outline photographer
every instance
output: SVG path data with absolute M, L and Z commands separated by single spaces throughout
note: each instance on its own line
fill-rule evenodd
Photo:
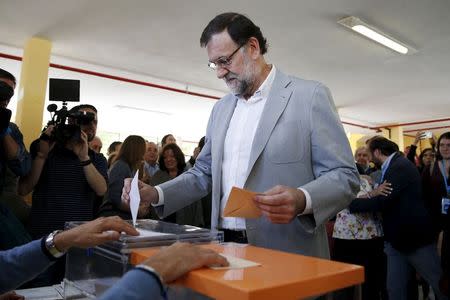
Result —
M 17 195 L 17 184 L 18 176 L 23 176 L 30 170 L 31 164 L 31 158 L 24 145 L 22 134 L 15 123 L 10 122 L 11 116 L 11 110 L 7 109 L 10 100 L 14 94 L 14 89 L 16 85 L 16 79 L 12 74 L 0 68 L 0 249 L 8 249 L 21 244 L 30 240 L 30 239 L 23 226 L 19 221 L 26 222 L 29 212 L 29 207 L 22 198 Z
M 54 230 L 63 228 L 66 221 L 88 221 L 94 219 L 98 208 L 107 189 L 107 162 L 103 155 L 96 153 L 88 147 L 88 142 L 95 138 L 97 126 L 97 109 L 91 105 L 79 105 L 67 112 L 68 125 L 62 123 L 48 126 L 40 138 L 32 143 L 30 150 L 33 160 L 31 172 L 19 181 L 19 194 L 27 194 L 33 190 L 33 201 L 31 213 L 31 231 L 33 238 L 39 238 Z M 49 284 L 55 283 L 61 280 L 64 274 L 64 263 L 60 262 L 51 273 L 44 283 Z

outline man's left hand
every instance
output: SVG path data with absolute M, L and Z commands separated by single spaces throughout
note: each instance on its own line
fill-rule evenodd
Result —
M 80 161 L 85 161 L 90 159 L 88 153 L 89 146 L 88 145 L 88 141 L 87 134 L 83 131 L 81 129 L 80 134 L 80 141 L 76 142 L 73 146 L 73 151 L 78 157 Z
M 257 195 L 254 198 L 255 203 L 261 210 L 263 215 L 267 217 L 272 223 L 277 223 L 284 224 L 288 223 L 305 209 L 306 205 L 306 198 L 304 194 L 300 189 L 278 185 L 261 194 Z
M 55 236 L 54 240 L 56 248 L 62 251 L 66 251 L 72 247 L 87 248 L 95 246 L 109 241 L 118 240 L 122 231 L 130 235 L 139 235 L 139 234 L 134 227 L 117 216 L 113 217 L 101 218 L 94 220 L 60 233 Z
M 21 295 L 16 294 L 14 291 L 13 291 L 0 295 L 0 300 L 21 300 L 25 299 L 25 297 Z

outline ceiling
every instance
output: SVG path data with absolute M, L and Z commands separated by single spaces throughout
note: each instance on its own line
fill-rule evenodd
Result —
M 1 0 L 0 5 L 0 44 L 22 48 L 26 41 L 33 36 L 44 37 L 52 41 L 52 54 L 78 61 L 125 71 L 134 76 L 149 76 L 208 89 L 223 94 L 228 89 L 206 66 L 207 58 L 205 50 L 199 47 L 199 38 L 202 30 L 212 17 L 221 12 L 234 11 L 246 14 L 261 28 L 269 43 L 269 49 L 266 60 L 285 72 L 302 78 L 319 80 L 330 87 L 339 113 L 343 121 L 371 127 L 436 119 L 450 119 L 450 2 L 446 0 L 339 0 L 327 1 L 323 0 L 307 1 L 303 0 L 253 1 L 232 0 L 226 1 L 136 0 L 130 1 L 108 0 L 80 0 L 74 1 L 52 0 Z M 360 36 L 337 24 L 337 20 L 350 15 L 358 17 L 417 49 L 413 55 L 401 55 Z M 412 135 L 416 129 L 450 126 L 450 122 L 436 122 L 404 127 Z M 146 107 L 151 111 L 159 108 Z

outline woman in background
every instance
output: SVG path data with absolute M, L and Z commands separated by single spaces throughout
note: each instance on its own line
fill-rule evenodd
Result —
M 129 135 L 122 144 L 118 153 L 115 161 L 112 165 L 108 173 L 109 177 L 108 186 L 108 190 L 105 196 L 105 199 L 100 209 L 100 216 L 105 216 L 118 215 L 125 219 L 131 219 L 131 215 L 128 207 L 123 207 L 121 203 L 121 198 L 122 190 L 125 178 L 133 177 L 137 170 L 142 169 L 143 157 L 146 150 L 146 142 L 141 136 L 133 135 Z M 144 172 L 140 172 L 139 175 L 142 176 Z
M 108 148 L 107 153 L 108 157 L 107 161 L 108 165 L 108 170 L 111 166 L 115 161 L 118 153 L 122 144 L 122 142 L 118 141 L 113 141 Z
M 186 165 L 184 155 L 181 149 L 175 143 L 169 143 L 163 148 L 159 157 L 159 169 L 150 179 L 150 184 L 153 186 L 163 183 L 172 179 L 183 173 L 185 171 Z M 202 209 L 201 200 L 189 205 L 164 219 L 164 221 L 175 223 L 182 225 L 190 225 L 204 227 L 203 213 Z
M 443 269 L 443 276 L 441 282 L 441 290 L 444 294 L 449 295 L 450 257 L 450 218 L 449 214 L 450 196 L 450 177 L 449 173 L 450 165 L 450 132 L 445 132 L 438 138 L 437 145 L 436 161 L 430 166 L 425 169 L 422 174 L 423 189 L 425 204 L 431 215 L 434 222 L 436 241 L 440 232 L 443 231 L 443 235 L 441 255 L 441 261 Z
M 333 232 L 334 250 L 332 256 L 333 260 L 364 266 L 365 277 L 365 281 L 362 285 L 362 299 L 370 299 L 377 300 L 386 298 L 385 284 L 386 276 L 386 259 L 383 250 L 384 246 L 383 237 L 383 231 L 380 216 L 376 213 L 352 213 L 346 208 L 337 214 Z M 360 175 L 360 191 L 357 195 L 358 198 L 369 198 L 390 193 L 390 183 L 385 182 L 373 190 L 369 181 L 370 177 L 364 174 L 363 168 L 357 164 L 358 171 Z M 358 299 L 356 291 L 353 286 L 345 289 L 334 292 L 333 299 L 337 300 Z
M 172 134 L 168 134 L 164 136 L 161 141 L 161 148 L 163 148 L 168 144 L 176 144 L 176 140 L 174 136 Z

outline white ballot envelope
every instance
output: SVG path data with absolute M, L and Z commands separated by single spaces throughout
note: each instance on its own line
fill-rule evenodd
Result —
M 138 214 L 138 211 L 140 203 L 140 196 L 139 192 L 138 183 L 139 170 L 137 170 L 134 177 L 131 182 L 131 187 L 129 197 L 130 195 L 130 207 L 132 218 L 134 228 L 135 226 L 136 228 L 136 222 Z

